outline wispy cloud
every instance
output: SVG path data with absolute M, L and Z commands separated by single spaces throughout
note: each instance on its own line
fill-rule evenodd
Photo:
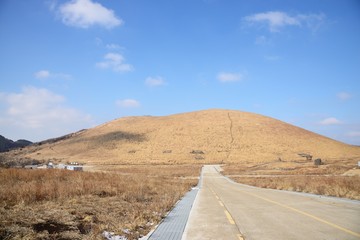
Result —
M 247 16 L 243 19 L 247 22 L 251 24 L 264 24 L 268 25 L 269 29 L 271 32 L 275 32 L 279 31 L 279 28 L 286 26 L 290 26 L 292 25 L 299 26 L 300 24 L 299 20 L 294 17 L 289 16 L 287 13 L 275 11 L 269 11 L 271 12 L 259 13 L 253 15 Z
M 353 137 L 360 137 L 360 131 L 351 131 L 347 133 L 346 136 Z
M 279 32 L 283 28 L 289 26 L 301 27 L 305 26 L 313 31 L 317 30 L 325 20 L 325 15 L 321 13 L 322 14 L 303 14 L 291 15 L 285 12 L 277 11 L 268 11 L 270 12 L 255 13 L 257 14 L 250 15 L 243 18 L 244 22 L 251 26 L 256 25 L 262 27 L 267 27 L 270 32 Z
M 336 95 L 339 100 L 344 101 L 348 100 L 352 98 L 352 95 L 350 93 L 346 92 L 338 92 L 340 93 L 336 93 L 338 94 Z
M 140 107 L 140 102 L 134 99 L 121 99 L 123 100 L 118 100 L 114 103 L 118 106 L 122 108 L 135 108 Z
M 64 96 L 55 93 L 44 88 L 38 88 L 29 86 L 23 88 L 21 92 L 5 93 L 7 92 L 0 93 L 0 99 L 5 110 L 0 115 L 0 127 L 6 126 L 6 130 L 23 134 L 24 138 L 31 133 L 41 138 L 52 137 L 56 136 L 60 134 L 64 134 L 90 126 L 92 122 L 90 115 L 85 114 L 74 108 L 66 106 L 66 100 Z
M 222 72 L 220 72 L 219 74 L 218 72 L 217 78 L 219 81 L 224 83 L 229 82 L 235 82 L 243 80 L 243 75 L 239 73 Z
M 100 47 L 107 49 L 109 51 L 114 51 L 125 50 L 125 47 L 120 46 L 119 44 L 113 43 L 104 43 L 103 39 L 99 38 L 101 37 L 96 37 L 94 41 L 97 46 Z
M 64 24 L 71 26 L 82 28 L 88 28 L 94 25 L 98 25 L 105 28 L 110 29 L 123 24 L 123 21 L 115 15 L 114 11 L 105 7 L 99 3 L 88 0 L 72 0 L 63 4 L 58 7 L 58 11 Z M 50 8 L 56 8 L 53 3 Z
M 111 69 L 116 72 L 124 72 L 131 71 L 134 69 L 132 65 L 125 63 L 125 59 L 121 54 L 115 53 L 109 53 L 104 56 L 104 61 L 96 63 L 96 65 L 98 68 L 107 69 Z
M 158 76 L 156 77 L 150 77 L 146 78 L 145 83 L 148 86 L 152 87 L 161 86 L 166 84 L 165 80 L 162 77 Z
M 106 48 L 109 50 L 119 50 L 123 48 L 121 46 L 117 44 L 112 43 L 110 44 L 106 44 Z
M 47 79 L 54 78 L 68 80 L 72 78 L 72 76 L 68 74 L 62 73 L 55 73 L 51 72 L 48 70 L 41 70 L 34 73 L 34 77 L 38 79 Z
M 337 125 L 342 124 L 342 122 L 336 118 L 334 117 L 328 117 L 330 118 L 326 118 L 320 121 L 319 124 L 322 125 Z
M 95 40 L 94 39 L 96 45 L 98 46 L 102 46 L 103 45 L 103 41 L 100 37 L 96 37 Z
M 49 8 L 51 11 L 55 11 L 57 6 L 57 0 L 47 0 L 49 1 L 45 1 L 45 3 Z
M 34 74 L 35 78 L 40 79 L 45 79 L 50 77 L 50 72 L 47 70 L 41 70 L 35 73 Z

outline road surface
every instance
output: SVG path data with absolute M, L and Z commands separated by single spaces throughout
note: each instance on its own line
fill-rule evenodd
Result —
M 291 192 L 257 188 L 235 183 L 219 174 L 219 166 L 208 165 L 203 167 L 202 186 L 195 200 L 182 238 L 183 240 L 212 239 L 257 240 L 274 239 L 278 240 L 301 239 L 351 240 L 360 238 L 360 201 L 353 201 Z

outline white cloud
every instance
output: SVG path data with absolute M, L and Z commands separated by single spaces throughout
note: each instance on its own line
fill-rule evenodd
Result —
M 62 73 L 53 73 L 48 70 L 41 70 L 39 71 L 34 73 L 34 77 L 38 79 L 43 79 L 56 78 L 63 79 L 67 80 L 72 78 L 72 76 L 68 74 Z
M 279 11 L 270 11 L 268 12 L 258 13 L 244 17 L 243 20 L 247 23 L 251 25 L 257 25 L 264 26 L 264 25 L 268 28 L 270 32 L 279 32 L 281 28 L 288 26 L 295 26 L 300 27 L 305 26 L 314 31 L 316 31 L 321 25 L 324 22 L 325 16 L 324 14 L 300 14 L 291 16 L 287 13 Z
M 116 105 L 123 108 L 133 108 L 140 107 L 140 102 L 134 99 L 124 99 L 122 100 L 118 100 L 116 101 Z
M 338 92 L 340 93 L 336 93 L 338 94 L 336 95 L 339 100 L 344 101 L 348 100 L 352 98 L 352 95 L 350 93 L 346 92 Z
M 45 79 L 50 77 L 50 72 L 47 70 L 41 70 L 39 71 L 34 74 L 35 78 L 40 79 Z
M 221 82 L 234 82 L 243 80 L 243 75 L 239 73 L 220 72 L 217 76 L 217 79 Z
M 133 70 L 133 66 L 129 64 L 125 63 L 125 59 L 124 58 L 121 54 L 115 53 L 109 53 L 104 56 L 104 61 L 97 63 L 96 66 L 103 69 L 107 69 L 109 68 L 116 72 L 124 72 L 131 71 Z
M 113 10 L 106 8 L 99 3 L 94 2 L 90 0 L 72 0 L 59 6 L 59 12 L 61 16 L 63 23 L 67 25 L 76 27 L 85 28 L 89 28 L 90 26 L 97 25 L 110 29 L 120 25 L 124 22 L 115 15 Z
M 97 37 L 95 39 L 95 43 L 97 46 L 105 48 L 110 51 L 115 51 L 124 50 L 125 48 L 119 45 L 120 44 L 112 43 L 104 43 L 104 42 L 101 38 Z
M 320 121 L 319 124 L 324 125 L 335 125 L 342 124 L 342 122 L 336 118 L 334 117 L 328 117 L 330 118 L 326 118 Z
M 300 25 L 300 23 L 296 18 L 292 17 L 291 17 L 287 14 L 283 12 L 273 11 L 269 11 L 271 12 L 259 13 L 248 16 L 244 18 L 246 22 L 253 23 L 263 23 L 268 24 L 270 32 L 276 32 L 281 27 L 288 25 Z
M 163 78 L 159 76 L 155 77 L 150 77 L 146 78 L 145 83 L 148 86 L 153 87 L 158 86 L 165 85 L 165 82 Z
M 46 89 L 33 87 L 24 87 L 20 93 L 0 93 L 0 97 L 4 110 L 0 115 L 0 127 L 4 129 L 1 131 L 9 131 L 13 133 L 23 134 L 23 138 L 27 137 L 31 140 L 32 139 L 40 138 L 38 140 L 54 137 L 78 130 L 89 126 L 92 120 L 90 116 L 82 113 L 76 109 L 69 107 L 65 105 L 66 100 L 64 96 L 52 92 Z

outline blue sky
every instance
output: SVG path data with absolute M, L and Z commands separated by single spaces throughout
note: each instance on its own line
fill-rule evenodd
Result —
M 288 1 L 272 0 L 263 1 L 237 0 L 156 0 L 63 0 L 1 0 L 0 5 L 0 134 L 15 140 L 21 138 L 37 141 L 92 127 L 119 117 L 138 115 L 150 115 L 159 116 L 212 108 L 221 108 L 253 112 L 272 117 L 347 143 L 360 145 L 360 2 L 347 0 Z

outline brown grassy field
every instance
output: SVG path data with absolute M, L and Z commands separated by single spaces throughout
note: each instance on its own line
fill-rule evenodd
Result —
M 306 161 L 294 162 L 275 162 L 260 164 L 247 163 L 243 164 L 232 164 L 224 166 L 223 174 L 228 176 L 237 182 L 259 187 L 276 189 L 303 192 L 312 193 L 322 195 L 339 197 L 360 200 L 360 169 L 356 169 L 356 162 L 353 158 L 346 160 L 333 160 L 329 162 L 324 162 L 324 165 L 316 166 L 311 162 Z
M 181 165 L 177 166 L 111 166 L 111 172 L 78 172 L 50 169 L 51 170 L 0 169 L 0 239 L 101 239 L 102 231 L 108 231 L 125 236 L 129 239 L 137 239 L 151 230 L 165 215 L 179 199 L 193 186 L 197 184 L 200 166 Z M 107 169 L 95 169 L 104 171 Z M 170 174 L 175 171 L 175 175 Z
M 54 140 L 44 142 L 5 154 L 5 159 L 35 159 L 43 161 L 63 162 L 74 161 L 90 165 L 117 164 L 170 164 L 199 163 L 203 164 L 216 163 L 241 163 L 245 162 L 262 163 L 271 162 L 280 158 L 285 161 L 301 160 L 299 153 L 310 153 L 314 158 L 321 158 L 329 161 L 333 159 L 360 158 L 360 147 L 348 145 L 272 118 L 252 113 L 237 111 L 215 109 L 209 110 L 158 117 L 149 116 L 120 118 L 87 130 L 82 131 Z
M 311 193 L 320 195 L 331 196 L 360 200 L 360 176 L 278 176 L 274 177 L 233 177 L 234 180 L 240 183 L 264 188 L 268 188 L 301 192 Z

